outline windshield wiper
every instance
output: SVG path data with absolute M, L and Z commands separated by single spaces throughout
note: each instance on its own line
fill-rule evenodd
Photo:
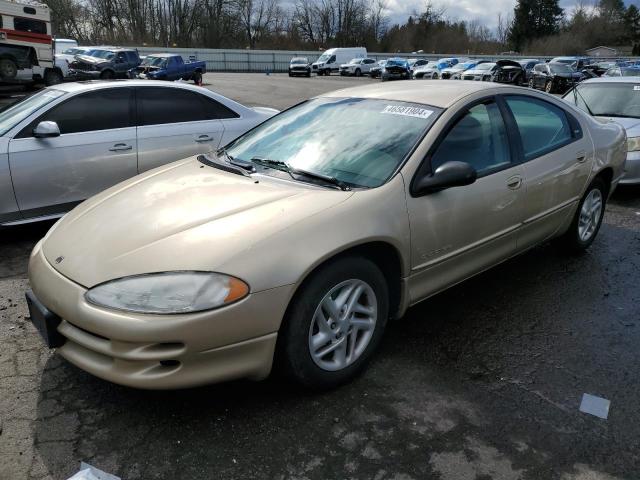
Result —
M 200 155 L 197 157 L 199 162 L 212 167 L 228 172 L 250 177 L 250 173 L 244 168 L 232 165 L 228 163 L 222 162 L 217 159 L 210 157 L 206 155 Z
M 218 150 L 217 153 L 219 156 L 224 155 L 229 163 L 233 165 L 237 166 L 251 173 L 255 173 L 256 170 L 254 164 L 240 159 L 236 159 L 228 153 L 224 147 Z
M 337 178 L 314 172 L 301 169 L 290 166 L 287 162 L 276 160 L 266 159 L 259 157 L 253 157 L 250 162 L 287 172 L 294 178 L 293 175 L 300 175 L 326 182 L 338 188 L 343 191 L 350 191 L 351 187 Z

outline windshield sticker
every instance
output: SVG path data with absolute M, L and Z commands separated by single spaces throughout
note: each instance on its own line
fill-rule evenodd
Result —
M 634 91 L 640 91 L 640 85 L 636 85 L 635 87 L 634 85 Z
M 381 113 L 388 114 L 407 116 L 425 119 L 429 118 L 433 113 L 433 111 L 417 107 L 397 106 L 391 105 L 387 105 Z

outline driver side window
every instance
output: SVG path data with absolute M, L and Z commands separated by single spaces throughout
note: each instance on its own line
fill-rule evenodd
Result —
M 336 56 L 334 55 L 332 55 L 328 61 L 329 62 L 326 62 L 330 64 L 335 62 L 336 60 Z
M 432 173 L 445 162 L 452 161 L 466 162 L 475 168 L 479 176 L 504 167 L 511 163 L 511 158 L 507 131 L 498 105 L 494 102 L 484 103 L 473 107 L 453 126 L 432 156 L 431 161 Z

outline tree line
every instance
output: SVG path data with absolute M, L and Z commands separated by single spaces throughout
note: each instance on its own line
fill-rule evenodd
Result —
M 484 54 L 498 54 L 508 50 L 531 55 L 582 54 L 586 48 L 602 45 L 640 45 L 640 13 L 635 5 L 625 6 L 623 0 L 592 0 L 592 4 L 581 0 L 571 9 L 560 9 L 559 0 L 518 0 L 512 13 L 499 13 L 491 29 L 477 20 L 459 20 L 448 16 L 446 8 L 438 7 L 436 1 L 426 0 L 422 10 L 413 12 L 403 24 L 391 24 L 386 0 L 44 0 L 51 7 L 54 31 L 58 36 L 78 39 L 81 44 L 142 45 L 164 47 L 243 48 L 314 50 L 343 46 L 365 46 L 369 51 Z

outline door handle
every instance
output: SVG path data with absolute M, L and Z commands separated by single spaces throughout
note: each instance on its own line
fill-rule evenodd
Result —
M 512 190 L 516 190 L 520 188 L 522 184 L 522 178 L 519 176 L 513 176 L 507 180 L 507 187 Z
M 132 147 L 133 146 L 122 143 L 117 143 L 119 144 L 115 144 L 111 149 L 110 147 L 109 151 L 117 152 L 118 151 L 125 151 L 132 150 Z
M 576 160 L 580 163 L 581 163 L 585 162 L 586 158 L 586 153 L 585 151 L 581 151 L 576 154 Z
M 214 138 L 208 135 L 199 135 L 195 140 L 195 141 L 200 143 L 212 141 L 213 139 Z

